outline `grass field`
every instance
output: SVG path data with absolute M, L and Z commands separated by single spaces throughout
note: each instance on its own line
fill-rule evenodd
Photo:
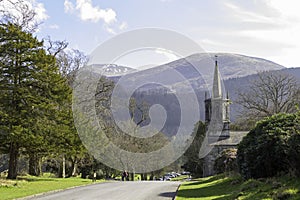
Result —
M 90 184 L 93 182 L 89 179 L 73 178 L 67 178 L 63 179 L 61 178 L 39 177 L 35 177 L 27 176 L 25 177 L 19 177 L 17 181 L 12 181 L 4 179 L 5 178 L 0 179 L 0 200 L 5 200 L 18 198 L 27 196 L 40 193 L 56 190 L 69 188 L 71 187 L 85 185 Z M 99 180 L 96 182 L 100 182 Z
M 206 200 L 212 200 L 214 199 L 219 200 L 246 200 L 277 199 L 284 200 L 282 199 L 296 200 L 300 200 L 300 179 L 285 177 L 265 179 L 243 181 L 239 176 L 232 177 L 228 178 L 223 175 L 220 175 L 211 177 L 199 179 L 195 181 L 190 182 L 186 182 L 181 185 L 177 194 L 176 200 L 182 200 L 186 199 L 193 200 L 197 199 Z

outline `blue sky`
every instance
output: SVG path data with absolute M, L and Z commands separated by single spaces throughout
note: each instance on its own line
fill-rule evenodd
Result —
M 48 35 L 55 40 L 65 40 L 69 42 L 71 48 L 79 49 L 87 54 L 91 52 L 100 44 L 118 34 L 123 32 L 145 27 L 153 27 L 170 29 L 186 35 L 195 41 L 205 50 L 209 52 L 222 52 L 237 53 L 252 56 L 260 57 L 268 59 L 288 67 L 295 67 L 300 66 L 298 59 L 300 50 L 300 12 L 296 9 L 300 8 L 300 1 L 292 0 L 249 0 L 245 1 L 231 0 L 130 0 L 123 1 L 115 0 L 28 0 L 31 4 L 38 12 L 38 20 L 43 21 L 37 34 L 40 39 Z

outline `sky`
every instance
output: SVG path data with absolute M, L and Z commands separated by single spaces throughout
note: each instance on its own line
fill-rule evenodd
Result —
M 69 48 L 77 49 L 87 54 L 91 53 L 98 45 L 119 34 L 128 31 L 148 27 L 152 27 L 172 30 L 185 35 L 198 43 L 206 52 L 220 52 L 235 53 L 267 59 L 287 67 L 300 67 L 299 59 L 300 51 L 300 4 L 297 0 L 249 0 L 245 1 L 239 0 L 130 0 L 123 1 L 114 0 L 26 0 L 37 12 L 37 21 L 42 22 L 36 34 L 40 39 L 50 36 L 52 40 L 66 40 L 69 44 Z M 178 58 L 166 51 L 161 51 L 156 49 L 155 53 L 164 57 L 165 61 L 170 61 Z M 145 63 L 145 65 L 151 65 L 156 63 Z

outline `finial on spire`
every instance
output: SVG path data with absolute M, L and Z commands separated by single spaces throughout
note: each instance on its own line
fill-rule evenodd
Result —
M 212 98 L 222 98 L 222 94 L 221 81 L 219 71 L 217 60 L 217 55 L 215 55 L 215 69 L 214 73 L 213 86 Z
M 216 54 L 215 57 L 215 66 L 219 65 L 218 64 L 217 62 L 219 62 L 217 60 L 218 56 Z

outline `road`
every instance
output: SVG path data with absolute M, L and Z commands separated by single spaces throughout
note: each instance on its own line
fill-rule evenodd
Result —
M 175 195 L 177 189 L 180 183 L 179 182 L 159 181 L 149 181 L 121 182 L 107 182 L 69 189 L 55 193 L 52 193 L 29 198 L 31 200 L 85 200 L 160 200 L 173 199 Z

